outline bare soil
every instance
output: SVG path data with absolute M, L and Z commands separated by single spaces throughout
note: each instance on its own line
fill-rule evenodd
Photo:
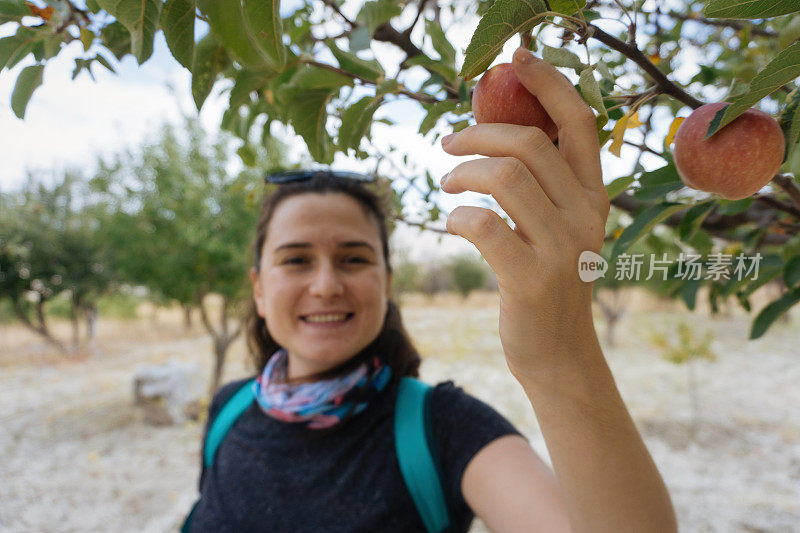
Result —
M 137 321 L 100 320 L 94 346 L 70 357 L 62 356 L 18 324 L 0 326 L 0 530 L 9 532 L 52 531 L 175 531 L 196 497 L 202 420 L 172 427 L 148 427 L 133 405 L 133 374 L 140 365 L 176 360 L 200 363 L 207 375 L 212 364 L 211 341 L 198 322 L 186 332 L 180 310 L 159 311 L 154 321 L 149 310 Z M 750 319 L 736 312 L 714 318 L 703 312 L 689 314 L 680 307 L 636 296 L 618 329 L 619 346 L 604 349 L 622 394 L 670 490 L 683 532 L 793 532 L 800 528 L 800 319 L 778 323 L 759 341 L 746 341 Z M 470 297 L 405 295 L 401 301 L 405 322 L 424 358 L 421 377 L 431 383 L 450 379 L 506 416 L 528 437 L 536 450 L 547 460 L 547 452 L 532 409 L 521 388 L 507 370 L 498 335 L 498 301 L 495 293 L 478 293 Z M 716 361 L 694 361 L 691 366 L 668 363 L 651 340 L 654 332 L 673 334 L 679 320 L 689 322 L 699 338 L 710 330 Z M 232 347 L 223 382 L 251 373 L 241 338 Z M 69 339 L 69 323 L 55 323 L 55 334 Z M 487 531 L 477 519 L 472 532 Z M 598 319 L 600 337 L 605 325 Z

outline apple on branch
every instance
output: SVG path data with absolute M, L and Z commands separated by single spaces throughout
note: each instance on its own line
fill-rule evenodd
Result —
M 690 188 L 713 193 L 730 200 L 744 199 L 757 192 L 770 181 L 780 168 L 784 157 L 785 143 L 782 131 L 776 120 L 768 114 L 753 108 L 749 109 L 709 138 L 703 139 L 714 116 L 727 102 L 705 104 L 696 109 L 681 124 L 674 138 L 674 161 L 680 178 Z
M 475 86 L 472 97 L 472 111 L 477 123 L 503 123 L 537 127 L 543 130 L 553 142 L 558 136 L 558 128 L 537 98 L 523 85 L 519 81 L 514 71 L 511 63 L 501 63 L 487 70 Z

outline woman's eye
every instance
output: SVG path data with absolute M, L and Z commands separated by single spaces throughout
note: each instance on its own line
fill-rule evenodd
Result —
M 304 260 L 303 258 L 295 257 L 291 258 L 289 258 L 284 261 L 284 264 L 298 264 Z
M 363 263 L 367 261 L 365 259 L 361 257 L 354 256 L 349 258 L 348 257 L 348 261 L 355 262 L 359 262 Z

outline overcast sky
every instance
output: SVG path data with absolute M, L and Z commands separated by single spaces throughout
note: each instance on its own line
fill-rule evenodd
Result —
M 98 66 L 94 70 L 96 83 L 85 72 L 71 80 L 75 57 L 83 57 L 82 44 L 74 42 L 46 65 L 43 84 L 34 94 L 28 106 L 24 121 L 17 120 L 10 108 L 10 97 L 16 77 L 29 60 L 0 75 L 0 192 L 18 188 L 28 171 L 76 168 L 91 174 L 98 155 L 110 155 L 126 147 L 134 148 L 143 141 L 153 139 L 164 121 L 179 123 L 182 109 L 184 113 L 196 113 L 190 90 L 190 74 L 171 57 L 163 39 L 163 34 L 158 33 L 153 57 L 140 67 L 130 55 L 115 65 L 116 75 Z M 427 168 L 436 180 L 459 163 L 470 158 L 449 156 L 441 150 L 438 141 L 432 147 L 433 131 L 425 139 L 416 133 L 425 113 L 415 101 L 400 100 L 383 106 L 375 117 L 388 116 L 398 123 L 391 127 L 379 124 L 373 125 L 373 143 L 384 149 L 390 144 L 411 155 L 416 167 L 405 169 L 404 174 L 423 176 Z M 399 231 L 394 245 L 409 249 L 414 259 L 428 258 L 460 251 L 475 251 L 474 247 L 462 239 L 447 235 L 439 243 L 438 236 L 429 234 L 420 237 L 417 229 L 405 228 Z M 631 171 L 635 154 L 633 148 L 623 147 L 621 159 L 604 151 L 602 161 L 606 182 Z M 478 23 L 478 18 L 470 20 L 442 21 L 447 34 L 459 53 L 465 49 Z M 208 99 L 199 116 L 208 131 L 216 131 L 227 100 L 224 96 L 215 99 L 220 84 Z M 472 193 L 440 196 L 438 203 L 448 213 L 458 205 L 490 206 L 491 198 Z M 384 43 L 374 43 L 373 50 L 387 67 L 396 65 L 403 56 L 394 46 Z M 367 169 L 375 165 L 338 154 L 334 168 L 351 169 Z M 509 62 L 519 40 L 515 38 L 509 41 L 495 63 Z M 287 130 L 286 137 L 297 155 L 305 150 L 302 140 Z M 618 32 L 622 26 L 619 21 L 601 21 L 597 24 L 609 31 Z M 299 2 L 283 1 L 280 9 L 284 15 L 292 11 Z M 345 12 L 354 16 L 361 3 L 349 2 Z M 11 33 L 11 23 L 0 28 L 0 37 Z M 645 158 L 643 162 L 646 167 L 663 163 Z M 633 131 L 627 139 L 637 142 L 642 137 Z M 419 83 L 426 78 L 420 70 L 415 77 Z M 659 127 L 666 131 L 669 121 L 665 119 Z M 574 81 L 578 81 L 574 73 L 563 70 Z M 545 38 L 543 42 L 555 45 L 558 41 Z M 413 77 L 407 84 L 413 88 Z

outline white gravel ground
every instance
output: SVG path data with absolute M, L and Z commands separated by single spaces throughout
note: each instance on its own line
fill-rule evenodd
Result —
M 198 362 L 210 368 L 210 340 L 197 330 L 190 336 L 181 335 L 177 318 L 170 332 L 101 321 L 97 355 L 69 362 L 47 355 L 47 349 L 13 325 L 0 328 L 0 532 L 110 531 L 153 532 L 175 531 L 196 496 L 201 424 L 163 428 L 145 426 L 132 404 L 132 376 L 138 365 L 174 359 Z M 800 532 L 800 321 L 778 324 L 760 341 L 746 341 L 748 318 L 736 317 L 712 319 L 685 312 L 630 312 L 620 327 L 620 346 L 605 351 L 621 392 L 672 494 L 682 532 Z M 450 379 L 490 404 L 516 424 L 546 460 L 547 452 L 531 407 L 520 386 L 506 369 L 497 332 L 497 307 L 491 296 L 464 304 L 447 300 L 420 307 L 418 299 L 403 308 L 407 326 L 425 358 L 422 377 L 430 383 Z M 687 319 L 700 335 L 708 329 L 716 335 L 711 347 L 719 359 L 693 363 L 698 403 L 697 433 L 691 438 L 692 415 L 687 368 L 663 361 L 648 340 L 652 331 L 673 332 L 675 322 Z M 247 374 L 242 342 L 234 345 L 225 380 Z M 476 520 L 473 532 L 487 530 Z

